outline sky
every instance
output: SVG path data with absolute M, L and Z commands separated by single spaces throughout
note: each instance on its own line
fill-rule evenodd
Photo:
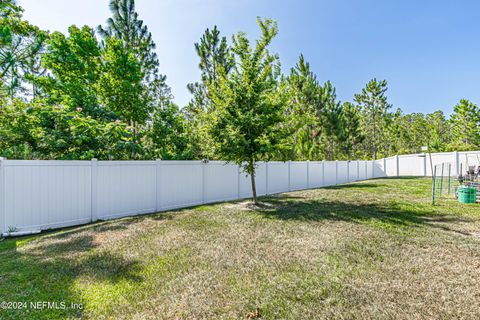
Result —
M 480 104 L 480 1 L 455 0 L 389 0 L 234 0 L 135 0 L 139 16 L 147 25 L 157 45 L 161 73 L 166 74 L 168 83 L 179 107 L 186 105 L 191 97 L 185 85 L 200 80 L 199 61 L 194 49 L 194 45 L 206 29 L 217 25 L 222 34 L 230 40 L 231 35 L 244 30 L 252 40 L 259 35 L 256 17 L 272 18 L 278 22 L 279 34 L 272 44 L 271 51 L 279 54 L 283 70 L 286 74 L 297 62 L 302 52 L 321 82 L 330 80 L 337 89 L 337 97 L 343 101 L 351 101 L 371 78 L 387 79 L 389 89 L 387 93 L 390 103 L 406 112 L 432 112 L 439 109 L 450 114 L 455 104 L 463 97 Z M 24 18 L 43 29 L 65 32 L 71 24 L 94 26 L 104 24 L 109 15 L 108 0 L 17 0 L 25 10 Z

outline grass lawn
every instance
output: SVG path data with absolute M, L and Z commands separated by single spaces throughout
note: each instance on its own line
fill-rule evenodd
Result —
M 435 207 L 430 206 L 430 179 L 373 179 L 372 180 L 322 189 L 294 192 L 261 199 L 264 203 L 260 209 L 251 208 L 245 201 L 211 205 L 101 223 L 30 237 L 0 241 L 0 301 L 65 302 L 66 308 L 35 310 L 30 307 L 22 310 L 0 310 L 0 319 L 53 319 L 57 318 L 116 319 L 239 319 L 259 307 L 263 319 L 379 319 L 480 318 L 480 206 L 458 204 L 453 200 L 443 200 Z M 71 303 L 82 304 L 83 309 L 70 308 Z

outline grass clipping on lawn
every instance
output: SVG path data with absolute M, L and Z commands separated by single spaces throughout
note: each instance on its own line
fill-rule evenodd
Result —
M 198 207 L 134 218 L 128 218 L 54 232 L 38 236 L 0 241 L 0 301 L 31 301 L 66 302 L 66 309 L 47 308 L 42 310 L 1 310 L 0 317 L 39 319 L 71 318 L 100 319 L 228 319 L 259 315 L 263 319 L 347 319 L 480 318 L 480 250 L 478 232 L 480 224 L 480 207 L 457 204 L 454 200 L 445 200 L 435 207 L 430 206 L 430 179 L 380 179 L 321 189 L 295 192 L 260 199 L 262 205 L 255 207 L 244 201 Z M 71 303 L 81 304 L 81 308 L 70 307 Z

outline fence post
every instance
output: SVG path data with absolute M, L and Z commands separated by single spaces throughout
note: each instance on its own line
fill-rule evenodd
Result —
M 310 164 L 309 160 L 306 161 L 307 169 L 307 189 L 311 188 L 310 187 L 310 182 L 309 184 L 310 176 Z
M 0 237 L 5 233 L 7 232 L 6 225 L 6 198 L 5 194 L 6 190 L 5 177 L 5 160 L 7 160 L 1 157 L 0 158 Z
M 156 212 L 160 211 L 162 206 L 161 203 L 161 188 L 160 190 L 161 182 L 161 159 L 156 159 L 155 162 L 155 169 L 156 177 L 155 188 L 156 202 L 156 206 L 155 208 Z
M 425 152 L 424 155 L 423 160 L 424 158 L 423 165 L 423 174 L 425 178 L 427 175 L 427 155 Z
M 347 182 L 350 182 L 350 160 L 347 160 L 347 168 L 346 170 Z
M 451 165 L 452 164 L 448 163 L 448 194 L 450 194 L 451 184 Z
M 435 203 L 435 199 L 436 185 L 436 169 L 437 167 L 435 166 L 432 173 L 432 205 L 436 204 Z
M 456 171 L 456 176 L 458 176 L 462 173 L 460 171 L 460 167 L 459 162 L 460 164 L 459 158 L 459 154 L 456 150 L 453 154 L 454 158 L 454 160 Z
M 269 193 L 268 189 L 269 185 L 268 183 L 269 177 L 268 166 L 268 162 L 269 161 L 265 162 L 266 170 L 266 195 L 270 194 Z
M 368 168 L 367 164 L 368 164 L 366 160 L 363 160 L 364 164 L 365 172 L 365 180 L 369 179 L 368 176 Z
M 205 167 L 207 162 L 208 161 L 204 159 L 201 163 L 202 169 L 202 204 L 206 203 L 205 202 L 205 172 L 206 168 Z
M 338 183 L 338 160 L 336 160 L 335 163 L 335 185 L 339 184 Z
M 325 160 L 322 160 L 322 181 L 321 185 L 324 186 L 325 186 Z
M 291 191 L 291 160 L 289 160 L 288 163 L 288 191 Z
M 237 172 L 237 199 L 240 199 L 241 195 L 240 181 L 241 173 L 241 167 L 242 166 L 238 165 Z
M 399 174 L 399 156 L 397 155 L 395 155 L 396 169 L 396 175 L 398 178 Z
M 387 161 L 387 159 L 385 158 L 383 158 L 383 169 L 385 176 L 388 176 L 386 167 Z M 374 167 L 372 164 L 372 175 L 374 178 L 374 172 L 373 167 Z
M 357 181 L 360 180 L 360 174 L 359 176 L 360 172 L 359 164 L 360 164 L 359 160 L 356 161 L 357 165 L 357 170 L 355 171 L 357 171 L 356 175 L 356 179 Z
M 98 162 L 96 158 L 91 159 L 91 221 L 93 222 L 98 220 L 98 211 L 97 213 L 98 207 L 97 199 L 98 195 Z
M 442 163 L 441 166 L 441 173 L 440 188 L 440 197 L 442 194 L 443 190 L 443 186 L 444 170 L 444 164 L 446 163 Z

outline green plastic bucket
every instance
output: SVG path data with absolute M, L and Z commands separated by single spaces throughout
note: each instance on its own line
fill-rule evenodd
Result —
M 476 192 L 477 192 L 476 188 L 472 187 L 464 186 L 460 186 L 458 189 L 458 199 L 460 203 L 476 203 Z

